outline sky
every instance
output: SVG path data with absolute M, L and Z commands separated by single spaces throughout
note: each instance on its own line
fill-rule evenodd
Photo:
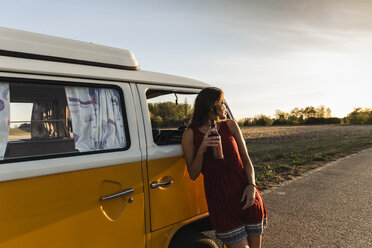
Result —
M 274 117 L 276 110 L 288 112 L 294 108 L 317 107 L 321 105 L 331 108 L 333 117 L 343 117 L 353 111 L 354 107 L 372 108 L 371 94 L 372 88 L 372 14 L 372 1 L 368 0 L 192 0 L 185 1 L 177 0 L 128 1 L 124 0 L 109 0 L 105 1 L 87 0 L 74 1 L 70 0 L 57 1 L 53 0 L 6 0 L 1 2 L 0 26 L 84 41 L 131 50 L 139 63 L 142 70 L 161 72 L 200 80 L 222 89 L 236 119 L 263 114 Z

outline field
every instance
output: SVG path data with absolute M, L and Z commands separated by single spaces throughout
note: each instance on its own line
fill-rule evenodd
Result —
M 255 168 L 257 183 L 261 189 L 267 189 L 289 179 L 300 175 L 307 171 L 318 167 L 328 162 L 372 146 L 372 125 L 316 125 L 312 126 L 279 126 L 257 127 L 242 127 L 242 132 L 247 144 L 248 151 Z

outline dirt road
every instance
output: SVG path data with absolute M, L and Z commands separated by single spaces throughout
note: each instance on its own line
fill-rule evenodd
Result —
M 372 247 L 372 149 L 368 149 L 333 162 L 325 166 L 310 172 L 299 178 L 285 183 L 278 187 L 265 191 L 263 195 L 268 212 L 268 225 L 263 238 L 263 248 L 293 247 L 297 248 L 304 247 L 338 247 L 358 247 L 365 248 Z

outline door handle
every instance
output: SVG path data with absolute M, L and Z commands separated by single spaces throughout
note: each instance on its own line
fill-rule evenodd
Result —
M 168 180 L 170 181 L 163 182 L 157 183 L 159 182 L 152 182 L 150 185 L 151 188 L 154 189 L 156 188 L 168 186 L 173 184 L 175 182 L 172 180 Z
M 112 195 L 101 197 L 100 200 L 103 201 L 112 199 L 124 196 L 130 195 L 134 193 L 134 189 L 132 188 L 128 189 L 127 189 L 118 193 Z

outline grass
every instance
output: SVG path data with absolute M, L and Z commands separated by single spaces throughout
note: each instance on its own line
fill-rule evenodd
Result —
M 19 128 L 9 128 L 9 135 L 23 135 L 31 133 L 28 131 L 23 130 Z
M 26 131 L 18 128 L 11 128 L 10 127 L 9 132 L 8 140 L 14 140 L 23 139 L 27 139 L 31 138 L 31 134 L 30 131 Z
M 372 147 L 372 125 L 356 126 L 334 125 L 335 126 L 328 125 L 324 126 L 311 126 L 270 128 L 271 127 L 254 127 L 254 132 L 250 133 L 251 128 L 242 128 L 243 135 L 245 135 L 248 151 L 255 168 L 257 185 L 263 190 L 274 186 L 280 183 L 293 178 L 325 164 L 326 163 L 356 152 L 368 148 Z

